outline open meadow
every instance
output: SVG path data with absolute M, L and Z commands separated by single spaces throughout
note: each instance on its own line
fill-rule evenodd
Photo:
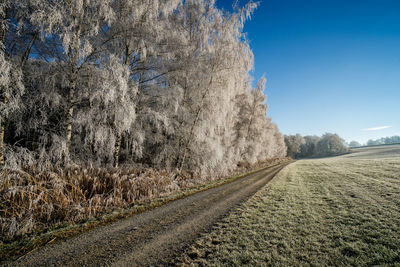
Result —
M 354 149 L 352 153 L 337 157 L 319 159 L 301 160 L 286 167 L 268 184 L 260 191 L 230 214 L 227 218 L 217 225 L 211 232 L 200 237 L 190 249 L 179 259 L 180 263 L 206 265 L 284 265 L 288 266 L 299 265 L 359 265 L 381 265 L 400 266 L 400 145 Z

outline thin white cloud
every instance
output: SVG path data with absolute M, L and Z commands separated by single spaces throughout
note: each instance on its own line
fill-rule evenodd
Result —
M 385 129 L 390 128 L 393 126 L 379 126 L 381 127 L 377 127 L 362 129 L 362 131 L 376 131 Z

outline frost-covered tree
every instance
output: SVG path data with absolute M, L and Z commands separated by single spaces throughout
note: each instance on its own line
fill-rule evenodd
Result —
M 287 152 L 287 147 L 286 147 L 283 134 L 281 133 L 278 127 L 275 123 L 272 124 L 273 132 L 272 130 L 273 135 L 272 144 L 271 142 L 272 147 L 271 149 L 272 153 L 270 154 L 268 158 L 281 158 L 286 156 Z
M 10 18 L 9 15 L 10 11 L 17 8 L 16 4 L 11 1 L 4 0 L 0 2 L 0 170 L 6 165 L 5 156 L 6 146 L 5 142 L 6 130 L 6 125 L 12 114 L 21 110 L 22 104 L 20 100 L 22 95 L 24 92 L 24 87 L 22 81 L 22 74 L 19 66 L 6 52 L 9 46 L 6 42 L 10 33 L 11 16 Z
M 265 80 L 261 79 L 255 89 L 251 89 L 251 78 L 249 73 L 253 66 L 253 55 L 243 32 L 244 24 L 258 4 L 251 2 L 231 13 L 218 9 L 213 1 L 199 0 L 186 1 L 140 0 L 67 0 L 22 0 L 5 2 L 10 11 L 2 19 L 2 34 L 6 28 L 1 54 L 1 68 L 2 110 L 1 117 L 2 135 L 0 150 L 4 156 L 5 146 L 18 141 L 18 149 L 25 149 L 36 161 L 39 169 L 62 167 L 65 163 L 81 165 L 116 167 L 134 162 L 156 167 L 208 174 L 212 173 L 223 174 L 236 168 L 238 163 L 244 160 L 251 162 L 283 156 L 285 148 L 282 135 L 276 125 L 266 115 L 267 108 L 263 92 Z M 23 104 L 14 104 L 19 98 Z M 11 152 L 9 159 L 18 154 Z
M 400 144 L 400 136 L 393 136 L 389 137 L 383 138 L 384 139 L 384 143 L 387 144 Z
M 154 83 L 165 80 L 163 76 L 171 70 L 165 66 L 171 58 L 171 55 L 178 50 L 170 46 L 177 43 L 171 36 L 171 31 L 168 26 L 168 20 L 173 11 L 180 5 L 181 1 L 177 0 L 173 1 L 164 1 L 152 0 L 144 1 L 133 0 L 123 1 L 115 1 L 115 7 L 116 19 L 109 34 L 113 40 L 109 46 L 109 50 L 119 57 L 121 64 L 124 65 L 128 72 L 126 78 L 130 85 L 129 94 L 132 100 L 130 104 L 131 112 L 137 111 L 138 98 L 137 93 L 141 95 L 146 94 L 146 90 L 150 87 L 154 89 Z M 138 140 L 142 139 L 143 131 L 133 126 L 132 133 L 124 138 L 129 142 L 136 145 L 129 147 L 135 155 L 141 155 L 141 149 Z M 123 135 L 117 131 L 116 136 L 115 157 L 114 161 L 116 166 L 118 166 L 119 157 Z M 130 124 L 132 125 L 136 115 L 133 113 L 130 116 L 132 120 Z M 142 109 L 141 114 L 145 115 Z
M 318 142 L 322 139 L 318 136 L 304 136 L 305 143 L 301 145 L 300 151 L 300 155 L 299 156 L 303 158 L 316 156 L 318 154 L 317 152 L 317 148 Z
M 321 137 L 321 139 L 317 145 L 317 154 L 323 156 L 336 155 L 346 153 L 348 150 L 344 143 L 344 139 L 340 138 L 337 134 L 327 133 Z
M 349 143 L 349 147 L 351 148 L 355 147 L 359 147 L 362 145 L 357 141 L 352 141 Z
M 285 135 L 284 138 L 287 148 L 287 156 L 294 158 L 297 158 L 299 155 L 301 150 L 300 150 L 302 145 L 305 144 L 305 140 L 304 139 L 300 134 L 295 134 L 297 135 Z
M 271 122 L 266 120 L 266 113 L 267 107 L 264 103 L 266 98 L 263 92 L 266 80 L 263 76 L 257 83 L 256 89 L 244 93 L 238 96 L 238 102 L 239 108 L 238 119 L 236 124 L 237 132 L 237 136 L 236 141 L 240 150 L 240 156 L 245 160 L 247 160 L 253 163 L 257 160 L 258 153 L 257 148 L 260 147 L 260 143 L 263 139 L 265 130 Z
M 189 166 L 208 165 L 207 169 L 212 168 L 222 162 L 225 152 L 223 148 L 219 146 L 221 138 L 226 142 L 231 142 L 227 136 L 230 132 L 224 129 L 232 127 L 233 119 L 229 117 L 232 112 L 234 97 L 245 89 L 239 86 L 244 84 L 232 79 L 232 74 L 247 68 L 252 62 L 252 55 L 243 39 L 241 31 L 247 15 L 252 12 L 255 6 L 250 5 L 231 16 L 223 13 L 215 7 L 213 2 L 203 1 L 188 1 L 183 7 L 182 14 L 179 18 L 186 37 L 187 43 L 191 44 L 185 55 L 185 61 L 191 65 L 181 67 L 185 70 L 173 76 L 181 93 L 181 99 L 177 112 L 178 126 L 177 130 L 178 144 L 177 164 L 180 169 L 184 168 L 186 164 Z M 213 155 L 205 164 L 201 162 L 204 154 Z M 248 70 L 239 74 L 240 79 L 247 79 Z M 226 126 L 226 121 L 232 126 Z
M 46 0 L 42 1 L 35 1 L 34 5 L 35 11 L 32 15 L 32 22 L 41 29 L 41 38 L 56 47 L 54 55 L 51 55 L 53 60 L 58 63 L 57 69 L 63 74 L 60 86 L 65 93 L 64 106 L 65 110 L 64 121 L 65 133 L 60 139 L 62 145 L 57 148 L 63 151 L 63 155 L 67 162 L 70 158 L 70 149 L 73 130 L 74 118 L 74 111 L 81 96 L 87 89 L 78 84 L 79 77 L 85 66 L 91 62 L 95 62 L 94 56 L 102 46 L 103 39 L 97 37 L 102 33 L 108 29 L 110 23 L 116 18 L 112 6 L 113 0 L 69 0 L 65 1 L 57 0 Z
M 372 139 L 368 140 L 367 143 L 368 146 L 373 145 L 391 144 L 399 144 L 400 142 L 400 136 L 393 136 L 389 137 L 385 137 L 374 140 Z
M 75 148 L 79 145 L 80 152 L 74 153 L 80 162 L 94 164 L 97 166 L 108 166 L 113 164 L 118 168 L 118 157 L 116 157 L 116 153 L 119 148 L 116 144 L 120 144 L 120 139 L 123 133 L 129 132 L 136 117 L 135 113 L 134 94 L 137 84 L 129 82 L 129 72 L 127 66 L 120 62 L 119 58 L 111 54 L 101 66 L 101 68 L 91 67 L 86 69 L 87 75 L 86 81 L 81 81 L 81 84 L 86 84 L 90 89 L 86 103 L 81 104 L 76 113 L 75 119 L 77 127 L 75 137 L 72 142 Z
M 322 137 L 316 136 L 306 136 L 304 137 L 299 134 L 293 135 L 285 136 L 285 141 L 287 148 L 287 155 L 293 158 L 315 157 L 318 156 L 330 156 L 342 154 L 347 152 L 348 150 L 343 139 L 336 134 L 326 133 Z

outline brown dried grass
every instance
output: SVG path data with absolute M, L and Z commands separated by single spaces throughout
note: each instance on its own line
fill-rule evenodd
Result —
M 95 217 L 117 209 L 127 208 L 161 197 L 169 195 L 184 189 L 214 181 L 222 177 L 199 177 L 194 174 L 173 172 L 169 173 L 165 171 L 137 166 L 131 168 L 119 169 L 102 169 L 73 167 L 63 170 L 51 170 L 40 172 L 32 168 L 16 171 L 9 171 L 0 178 L 0 242 L 9 242 L 23 235 L 38 231 L 44 231 L 49 228 L 71 222 L 77 222 Z M 230 174 L 240 173 L 278 163 L 283 159 L 273 159 L 252 165 L 244 164 Z

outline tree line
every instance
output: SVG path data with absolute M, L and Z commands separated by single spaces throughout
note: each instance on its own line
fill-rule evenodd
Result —
M 293 158 L 302 158 L 319 157 L 339 155 L 348 152 L 348 149 L 346 145 L 344 140 L 339 135 L 330 133 L 326 133 L 320 137 L 318 136 L 303 136 L 299 134 L 293 135 L 285 135 L 284 138 L 287 148 L 287 155 Z
M 0 7 L 0 168 L 5 169 L 18 169 L 25 166 L 34 166 L 39 169 L 63 168 L 69 165 L 103 167 L 116 167 L 137 162 L 155 168 L 195 171 L 201 173 L 226 172 L 235 168 L 242 160 L 252 163 L 266 159 L 285 156 L 286 150 L 284 139 L 278 128 L 266 114 L 265 78 L 261 78 L 253 89 L 250 73 L 253 67 L 253 55 L 242 29 L 258 4 L 252 2 L 231 12 L 218 9 L 212 1 L 198 0 L 23 0 L 2 0 Z
M 384 137 L 377 139 L 369 139 L 366 144 L 362 144 L 357 141 L 352 141 L 349 143 L 349 147 L 351 148 L 355 147 L 368 146 L 380 145 L 391 144 L 400 144 L 400 136 L 392 136 L 390 137 Z
M 400 136 L 392 136 L 390 137 L 386 137 L 380 138 L 375 140 L 371 139 L 367 141 L 367 146 L 375 145 L 392 144 L 400 144 Z

